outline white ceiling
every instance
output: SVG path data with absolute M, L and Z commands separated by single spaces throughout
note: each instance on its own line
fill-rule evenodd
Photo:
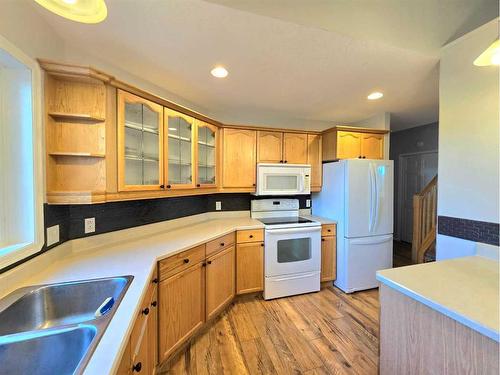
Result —
M 95 25 L 78 24 L 61 18 L 33 5 L 69 45 L 153 83 L 207 110 L 207 114 L 224 122 L 298 127 L 302 124 L 311 128 L 325 128 L 334 123 L 353 123 L 382 112 L 392 112 L 391 127 L 396 130 L 436 121 L 438 116 L 438 78 L 439 48 L 447 42 L 498 16 L 498 0 L 340 0 L 336 1 L 318 0 L 179 0 L 159 1 L 106 0 L 108 7 L 108 17 L 103 23 Z M 229 76 L 222 80 L 214 78 L 208 73 L 215 64 L 223 64 L 229 71 Z M 375 90 L 384 92 L 384 98 L 374 102 L 366 100 L 366 95 Z

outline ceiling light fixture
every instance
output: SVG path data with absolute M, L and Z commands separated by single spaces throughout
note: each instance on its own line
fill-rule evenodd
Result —
M 40 5 L 50 11 L 62 17 L 78 22 L 92 24 L 102 22 L 107 16 L 107 8 L 104 0 L 34 0 Z
M 383 97 L 383 93 L 379 92 L 374 92 L 370 94 L 367 97 L 367 99 L 371 100 L 375 100 L 379 99 Z
M 227 77 L 228 73 L 228 72 L 225 68 L 221 66 L 217 66 L 211 70 L 211 74 L 215 77 L 219 78 L 223 78 Z
M 485 51 L 474 60 L 473 64 L 476 66 L 483 66 L 500 65 L 500 38 L 491 44 Z

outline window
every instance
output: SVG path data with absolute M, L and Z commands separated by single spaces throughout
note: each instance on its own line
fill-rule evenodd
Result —
M 37 63 L 26 56 L 14 46 L 0 36 L 0 269 L 18 261 L 40 250 L 43 245 L 43 212 L 42 143 L 40 105 L 40 73 Z

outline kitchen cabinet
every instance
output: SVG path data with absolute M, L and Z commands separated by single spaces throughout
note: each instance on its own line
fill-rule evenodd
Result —
M 336 224 L 322 224 L 321 251 L 321 282 L 331 281 L 336 279 Z
M 372 159 L 384 159 L 384 135 L 389 132 L 385 130 L 359 128 L 359 130 L 353 127 L 342 127 L 338 126 L 325 132 L 322 137 L 322 157 L 323 161 L 329 161 L 341 159 L 357 158 Z
M 256 145 L 257 135 L 255 130 L 251 130 L 235 128 L 223 128 L 223 147 L 222 188 L 241 188 L 250 191 L 255 189 L 256 179 Z
M 257 163 L 278 163 L 283 162 L 283 133 L 275 131 L 258 131 L 257 134 Z
M 283 133 L 283 162 L 290 164 L 307 164 L 307 147 L 308 145 L 307 134 L 303 133 Z
M 217 184 L 217 163 L 218 157 L 217 153 L 218 149 L 217 145 L 218 143 L 218 128 L 215 126 L 201 121 L 197 121 L 197 159 L 196 187 L 215 187 Z
M 159 343 L 159 351 L 160 361 L 165 360 L 205 323 L 205 266 L 204 262 L 199 262 L 160 282 L 159 287 L 159 323 L 158 327 Z
M 236 265 L 236 294 L 242 294 L 263 291 L 264 283 L 264 232 L 261 228 L 257 230 L 246 230 L 237 232 Z
M 215 316 L 231 301 L 235 294 L 235 261 L 234 257 L 236 248 L 232 245 L 212 256 L 207 258 L 206 263 L 206 320 L 208 321 Z
M 168 141 L 166 147 L 166 151 L 167 159 L 165 171 L 166 181 L 165 187 L 168 189 L 183 189 L 195 187 L 194 177 L 195 173 L 195 119 L 182 113 L 165 108 L 164 113 L 165 125 Z
M 322 184 L 322 135 L 308 134 L 307 137 L 308 144 L 307 149 L 307 164 L 311 164 L 311 191 L 320 191 Z
M 163 107 L 150 101 L 122 90 L 118 90 L 117 96 L 118 148 L 118 187 L 120 191 L 158 190 L 163 189 Z

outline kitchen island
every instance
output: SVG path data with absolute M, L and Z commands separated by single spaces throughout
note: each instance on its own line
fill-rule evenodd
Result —
M 479 256 L 467 257 L 386 270 L 377 272 L 377 279 L 381 282 L 380 293 L 380 374 L 499 374 L 499 264 L 497 260 Z

